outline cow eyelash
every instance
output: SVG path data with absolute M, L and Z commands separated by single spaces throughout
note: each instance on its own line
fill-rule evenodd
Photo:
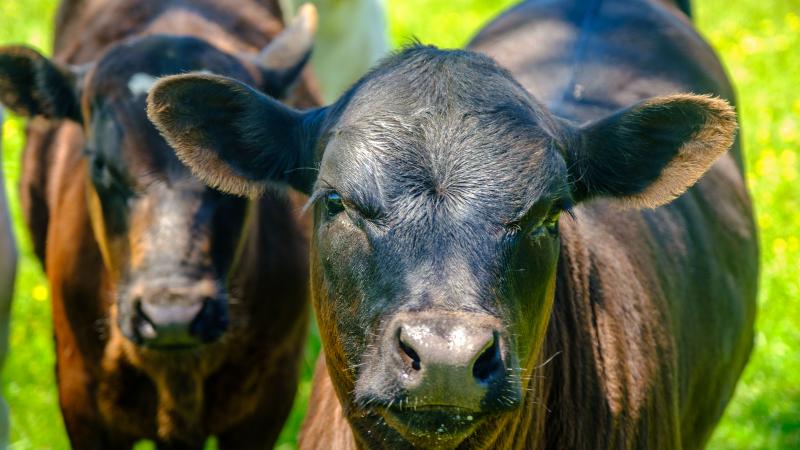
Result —
M 324 189 L 314 193 L 309 200 L 303 210 L 307 210 L 317 203 L 322 203 L 325 208 L 324 214 L 327 220 L 331 220 L 339 214 L 348 210 L 354 211 L 360 215 L 359 209 L 343 198 L 338 191 L 331 189 Z
M 349 200 L 340 194 L 337 190 L 330 188 L 322 188 L 313 193 L 303 210 L 306 211 L 318 203 L 323 203 L 325 207 L 327 216 L 329 219 L 334 217 L 340 213 L 346 211 L 350 214 L 354 214 L 360 219 L 366 220 L 376 225 L 383 225 L 383 217 L 380 211 L 377 207 L 370 207 L 368 201 L 366 208 L 361 202 L 357 203 Z
M 562 199 L 559 203 L 559 208 L 562 212 L 567 214 L 571 219 L 575 220 L 576 218 L 571 200 L 567 199 Z
M 536 239 L 548 233 L 553 234 L 557 233 L 557 227 L 558 221 L 562 213 L 565 213 L 574 219 L 574 215 L 571 202 L 567 200 L 560 200 L 553 204 L 544 219 L 535 227 L 530 230 L 529 237 Z M 525 219 L 522 218 L 506 224 L 506 229 L 512 234 L 516 234 L 523 231 Z
M 336 192 L 331 189 L 321 189 L 312 193 L 303 208 L 304 213 L 309 210 L 318 203 L 325 198 L 328 193 L 332 192 Z
M 334 202 L 339 204 L 344 208 L 345 201 L 340 194 L 336 190 L 332 189 L 321 189 L 314 192 L 310 197 L 308 201 L 304 207 L 304 210 L 308 210 L 318 203 L 323 202 L 328 206 L 329 199 L 334 201 Z
M 345 209 L 344 201 L 339 193 L 335 191 L 328 191 L 324 196 L 325 205 L 328 216 L 332 217 L 344 211 Z
M 341 198 L 340 194 L 334 190 L 330 189 L 321 189 L 312 193 L 302 210 L 304 214 L 314 207 L 318 203 L 325 202 L 326 214 L 327 219 L 331 219 L 340 212 L 344 211 L 344 202 Z M 327 202 L 334 194 L 338 199 L 338 204 L 336 208 L 337 210 L 340 205 L 340 210 L 331 213 L 331 205 Z

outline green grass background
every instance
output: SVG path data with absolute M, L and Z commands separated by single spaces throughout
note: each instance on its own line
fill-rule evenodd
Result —
M 737 86 L 750 187 L 755 198 L 762 243 L 762 270 L 756 350 L 728 409 L 709 446 L 713 449 L 800 449 L 800 235 L 800 80 L 800 0 L 695 0 L 695 22 L 719 52 Z M 12 449 L 62 449 L 69 448 L 58 409 L 54 377 L 54 358 L 47 284 L 30 250 L 29 240 L 20 218 L 17 183 L 24 122 L 11 116 L 5 126 L 3 163 L 22 256 L 13 311 L 10 357 L 2 373 L 2 388 L 11 406 Z M 488 20 L 515 2 L 507 0 L 388 0 L 392 42 L 399 46 L 412 36 L 445 47 L 460 47 Z M 21 41 L 49 52 L 56 0 L 0 0 L 0 44 Z M 309 344 L 303 380 L 293 414 L 282 435 L 279 448 L 293 448 L 310 390 L 309 378 L 319 343 L 314 337 Z

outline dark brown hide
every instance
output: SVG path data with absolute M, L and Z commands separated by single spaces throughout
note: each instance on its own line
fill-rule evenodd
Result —
M 290 409 L 294 396 L 308 317 L 307 294 L 307 221 L 299 212 L 305 199 L 295 194 L 271 194 L 249 204 L 248 220 L 237 264 L 228 281 L 238 301 L 230 310 L 244 323 L 197 354 L 177 355 L 139 348 L 122 336 L 115 322 L 116 280 L 106 269 L 90 221 L 87 164 L 83 154 L 85 133 L 72 121 L 55 122 L 37 116 L 29 122 L 21 185 L 22 203 L 37 254 L 43 262 L 51 287 L 56 344 L 59 399 L 72 447 L 82 449 L 124 449 L 140 439 L 154 439 L 162 445 L 195 445 L 199 449 L 206 437 L 217 434 L 220 448 L 271 448 Z M 55 61 L 76 66 L 96 60 L 106 49 L 123 39 L 165 33 L 198 37 L 231 54 L 255 54 L 283 29 L 276 1 L 263 5 L 251 0 L 144 1 L 73 0 L 62 3 L 56 22 Z M 305 75 L 288 100 L 299 108 L 319 104 L 312 80 Z

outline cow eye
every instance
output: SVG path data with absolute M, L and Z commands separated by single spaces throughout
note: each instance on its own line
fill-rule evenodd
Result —
M 551 233 L 556 233 L 558 226 L 558 222 L 561 212 L 560 208 L 553 213 L 548 216 L 544 223 L 545 228 Z
M 127 197 L 133 195 L 132 189 L 126 181 L 124 176 L 118 172 L 100 156 L 93 156 L 91 160 L 90 175 L 92 182 L 99 193 L 106 195 L 121 195 Z
M 332 217 L 345 210 L 343 202 L 341 195 L 337 192 L 333 191 L 326 194 L 325 199 L 325 203 L 328 216 Z
M 113 187 L 114 183 L 114 179 L 109 167 L 101 157 L 95 156 L 91 161 L 91 177 L 95 186 L 105 189 Z
M 561 213 L 561 209 L 556 209 L 548 215 L 539 226 L 532 230 L 529 236 L 532 239 L 537 240 L 547 235 L 554 236 L 558 235 L 558 221 Z

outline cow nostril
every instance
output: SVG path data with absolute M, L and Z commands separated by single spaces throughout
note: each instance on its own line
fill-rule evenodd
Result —
M 133 298 L 133 301 L 135 314 L 134 315 L 134 324 L 135 332 L 141 339 L 153 339 L 157 336 L 157 332 L 155 326 L 152 321 L 144 311 L 142 305 L 142 301 L 140 297 Z
M 473 375 L 479 382 L 486 383 L 490 381 L 497 374 L 503 371 L 503 364 L 496 334 L 495 333 L 491 345 L 482 352 L 473 365 Z
M 221 336 L 227 327 L 227 316 L 224 310 L 215 299 L 207 297 L 202 300 L 202 307 L 190 324 L 190 334 L 197 336 L 207 342 L 213 341 Z
M 401 356 L 407 364 L 410 364 L 411 368 L 416 371 L 421 370 L 421 361 L 419 356 L 415 350 L 410 346 L 403 341 L 401 331 L 400 329 L 398 332 L 398 337 L 399 347 L 401 351 Z

